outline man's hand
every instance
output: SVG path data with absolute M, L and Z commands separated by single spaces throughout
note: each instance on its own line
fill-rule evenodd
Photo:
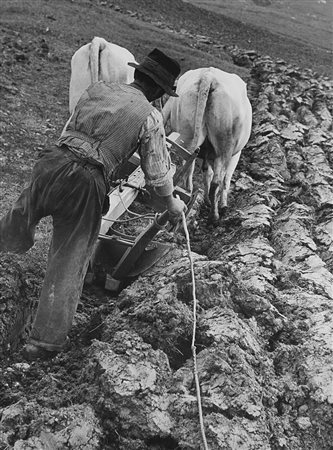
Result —
M 170 221 L 174 226 L 181 218 L 182 212 L 186 212 L 187 208 L 185 203 L 178 197 L 176 198 L 172 195 L 166 197 L 166 201 L 167 207 L 170 217 Z

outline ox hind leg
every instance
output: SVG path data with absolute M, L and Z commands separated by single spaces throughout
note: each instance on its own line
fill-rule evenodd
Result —
M 192 163 L 183 174 L 182 179 L 181 186 L 186 190 L 191 193 L 193 192 L 193 176 L 195 168 L 195 158 Z M 183 126 L 183 128 L 175 130 L 180 133 L 181 139 L 180 144 L 186 149 L 191 152 L 192 134 L 193 134 L 191 128 Z M 186 163 L 186 160 L 182 161 L 183 167 Z M 193 151 L 196 149 L 194 147 Z
M 213 225 L 217 225 L 219 221 L 219 195 L 221 195 L 222 184 L 225 175 L 225 171 L 223 157 L 219 156 L 214 159 L 212 173 L 213 171 L 213 175 L 210 184 L 209 191 L 210 211 L 208 219 L 208 223 L 212 223 Z
M 226 169 L 225 175 L 222 184 L 222 188 L 220 194 L 220 205 L 222 215 L 226 210 L 228 205 L 228 195 L 230 188 L 231 179 L 236 168 L 240 158 L 241 153 L 239 150 L 239 152 L 232 156 L 232 157 Z
M 195 168 L 195 160 L 194 160 L 187 170 L 183 177 L 183 182 L 186 190 L 191 193 L 193 192 L 193 176 Z M 186 164 L 186 162 L 183 162 L 183 164 Z
M 200 147 L 200 151 L 198 157 L 202 159 L 202 169 L 204 181 L 204 196 L 205 202 L 209 205 L 211 204 L 209 196 L 209 191 L 211 183 L 213 176 L 213 169 L 212 167 L 215 153 L 213 148 L 210 142 L 206 136 L 204 141 Z
M 233 154 L 236 144 L 233 134 L 233 130 L 231 124 L 225 120 L 225 122 L 218 133 L 210 133 L 209 140 L 211 141 L 214 152 L 211 153 L 210 158 L 213 162 L 213 176 L 209 192 L 209 196 L 211 201 L 211 212 L 210 217 L 213 222 L 217 223 L 219 219 L 219 207 L 221 207 L 221 213 L 225 213 L 227 206 L 227 199 L 230 186 L 231 178 L 236 167 L 240 156 L 240 152 L 237 152 L 234 156 Z
M 209 161 L 212 166 L 213 164 L 213 175 L 210 183 L 209 196 L 211 207 L 209 218 L 209 221 L 216 225 L 217 225 L 220 217 L 220 213 L 225 214 L 227 206 L 227 199 L 230 186 L 231 178 L 239 160 L 240 152 L 233 156 L 231 154 L 233 146 L 232 147 L 232 142 L 229 141 L 228 145 L 224 147 L 224 151 L 217 154 L 215 153 L 214 159 L 211 157 Z
M 209 191 L 209 196 L 211 207 L 209 218 L 209 221 L 216 225 L 218 224 L 219 218 L 219 206 L 221 198 L 223 198 L 222 206 L 227 207 L 227 197 L 226 180 L 230 184 L 231 175 L 228 180 L 225 179 L 232 157 L 232 153 L 234 146 L 233 140 L 231 132 L 231 128 L 228 124 L 224 124 L 219 133 L 210 133 L 209 140 L 211 143 L 211 149 L 208 160 L 213 168 L 213 177 L 212 175 Z
M 204 198 L 206 203 L 211 206 L 210 191 L 210 189 L 213 177 L 213 169 L 211 164 L 208 160 L 206 163 L 206 165 L 204 179 Z

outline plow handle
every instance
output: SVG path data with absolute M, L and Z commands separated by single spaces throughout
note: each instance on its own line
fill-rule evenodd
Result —
M 164 227 L 169 220 L 169 213 L 167 210 L 162 213 L 156 216 L 154 223 L 158 226 L 162 228 Z

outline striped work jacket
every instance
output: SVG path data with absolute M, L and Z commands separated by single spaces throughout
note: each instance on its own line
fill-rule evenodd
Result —
M 138 140 L 142 126 L 154 108 L 148 101 L 142 92 L 129 85 L 99 81 L 90 86 L 81 97 L 74 111 L 57 143 L 60 146 L 64 144 L 76 154 L 94 164 L 103 166 L 104 175 L 108 183 L 114 178 L 114 174 L 130 157 L 136 150 L 139 144 Z

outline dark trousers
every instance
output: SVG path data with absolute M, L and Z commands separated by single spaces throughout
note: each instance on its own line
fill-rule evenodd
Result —
M 106 194 L 106 187 L 101 170 L 97 167 L 84 162 L 66 150 L 53 147 L 43 154 L 34 167 L 30 184 L 23 191 L 11 210 L 0 221 L 0 247 L 3 251 L 22 252 L 27 251 L 34 243 L 35 227 L 41 218 L 50 215 L 53 219 L 53 234 L 49 252 L 46 273 L 29 342 L 51 350 L 61 350 L 71 327 L 73 319 L 82 290 L 85 274 L 99 231 L 103 205 Z

